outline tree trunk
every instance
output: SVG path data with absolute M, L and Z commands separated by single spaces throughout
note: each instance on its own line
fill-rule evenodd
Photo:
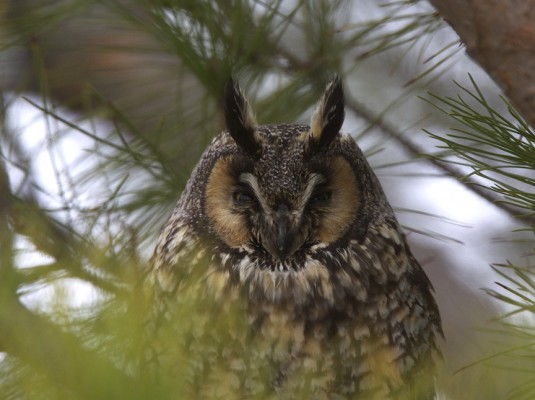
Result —
M 535 126 L 535 0 L 430 0 L 442 16 L 454 29 L 466 45 L 468 54 L 482 66 L 502 89 L 515 107 L 528 121 L 531 126 Z

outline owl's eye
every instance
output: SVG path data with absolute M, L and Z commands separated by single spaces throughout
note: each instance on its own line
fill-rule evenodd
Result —
M 235 203 L 244 205 L 254 203 L 256 200 L 255 196 L 251 193 L 247 191 L 242 190 L 238 190 L 234 192 L 233 197 Z
M 313 194 L 309 200 L 310 204 L 314 204 L 318 205 L 326 203 L 331 199 L 332 195 L 331 191 L 326 190 L 322 190 Z

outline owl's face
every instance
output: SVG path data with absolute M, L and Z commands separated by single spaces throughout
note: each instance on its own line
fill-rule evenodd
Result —
M 328 149 L 310 149 L 310 127 L 299 125 L 278 125 L 257 128 L 256 132 L 262 144 L 261 149 L 256 157 L 236 147 L 236 151 L 217 160 L 209 177 L 206 189 L 206 212 L 217 235 L 227 246 L 234 248 L 249 246 L 271 261 L 272 269 L 285 269 L 298 267 L 305 254 L 314 246 L 328 246 L 344 236 L 353 222 L 359 208 L 359 192 L 357 182 L 352 166 L 340 150 L 340 143 L 331 143 Z M 336 141 L 340 142 L 342 138 L 338 136 Z
M 217 160 L 211 165 L 206 185 L 200 197 L 204 199 L 203 212 L 211 231 L 224 246 L 233 249 L 244 249 L 257 260 L 262 269 L 277 271 L 299 270 L 305 267 L 307 258 L 315 249 L 328 247 L 346 239 L 359 230 L 366 230 L 361 200 L 372 201 L 370 194 L 359 187 L 370 187 L 369 167 L 353 139 L 339 133 L 344 117 L 343 91 L 339 79 L 330 84 L 312 117 L 310 126 L 294 124 L 284 124 L 257 126 L 247 101 L 237 86 L 232 83 L 226 89 L 225 113 L 228 132 L 223 132 L 210 146 L 218 152 L 215 158 L 209 147 L 207 158 Z

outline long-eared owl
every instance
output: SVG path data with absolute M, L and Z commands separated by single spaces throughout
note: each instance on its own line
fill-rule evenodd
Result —
M 441 337 L 441 324 L 430 281 L 411 253 L 400 227 L 377 179 L 353 138 L 340 132 L 344 117 L 343 86 L 337 77 L 328 86 L 312 116 L 310 126 L 298 124 L 257 125 L 251 107 L 236 83 L 230 81 L 226 87 L 224 101 L 226 130 L 216 137 L 204 152 L 170 218 L 161 231 L 153 258 L 152 281 L 158 296 L 158 321 L 153 326 L 163 332 L 164 321 L 175 320 L 175 326 L 165 334 L 177 343 L 178 353 L 173 362 L 169 346 L 153 346 L 158 365 L 183 379 L 189 393 L 197 398 L 401 399 L 433 399 L 434 362 L 439 354 L 437 343 Z

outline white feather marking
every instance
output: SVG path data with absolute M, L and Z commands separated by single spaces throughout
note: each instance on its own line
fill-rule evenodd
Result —
M 325 112 L 325 101 L 326 99 L 324 95 L 321 100 L 318 104 L 311 118 L 310 124 L 311 128 L 309 134 L 315 141 L 319 141 L 324 127 L 326 123 L 324 118 Z
M 244 106 L 241 110 L 240 116 L 240 120 L 243 126 L 247 129 L 253 129 L 253 134 L 255 142 L 261 143 L 261 138 L 256 127 L 257 127 L 256 117 L 252 108 L 249 102 L 243 93 L 240 88 L 241 95 L 244 101 Z
M 270 211 L 268 204 L 263 196 L 259 186 L 257 178 L 253 174 L 249 173 L 242 173 L 239 177 L 239 182 L 248 184 L 250 186 L 263 209 L 266 213 Z

